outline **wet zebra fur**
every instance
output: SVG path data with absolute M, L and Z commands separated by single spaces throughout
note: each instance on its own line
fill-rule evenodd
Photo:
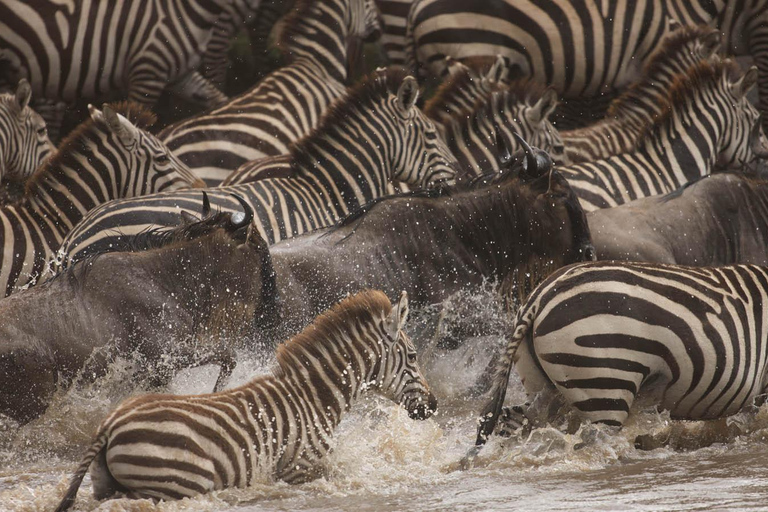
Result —
M 55 149 L 48 136 L 45 122 L 42 117 L 29 107 L 31 95 L 31 88 L 26 80 L 20 81 L 14 94 L 0 94 L 0 183 L 4 180 L 21 181 L 29 177 L 37 168 Z
M 372 0 L 296 0 L 294 7 L 285 17 L 274 45 L 288 60 L 287 64 L 266 77 L 251 89 L 218 108 L 167 127 L 158 136 L 176 155 L 210 186 L 218 185 L 234 170 L 249 161 L 288 153 L 291 144 L 311 132 L 331 104 L 347 94 L 348 45 L 353 38 L 367 37 L 380 30 L 378 12 Z
M 229 4 L 229 0 L 132 0 L 113 5 L 92 0 L 64 3 L 52 0 L 0 0 L 0 57 L 19 78 L 28 78 L 36 100 L 61 100 L 71 103 L 83 98 L 102 98 L 119 91 L 126 92 L 127 99 L 149 106 L 153 106 L 165 88 L 193 72 L 207 43 L 214 23 Z M 52 132 L 59 127 L 52 126 L 61 119 L 46 119 Z M 126 35 L 115 42 L 115 36 L 118 32 Z
M 665 95 L 672 86 L 677 75 L 686 72 L 688 68 L 713 55 L 720 45 L 720 37 L 717 31 L 707 26 L 687 26 L 676 30 L 663 41 L 660 48 L 652 54 L 644 68 L 643 77 L 625 91 L 611 103 L 604 119 L 587 127 L 561 132 L 567 158 L 570 163 L 588 162 L 606 158 L 634 150 L 645 127 L 654 122 L 655 118 L 661 114 L 663 105 L 656 99 L 660 95 Z
M 235 213 L 242 209 L 230 194 L 242 196 L 255 212 L 255 223 L 265 240 L 271 243 L 335 224 L 338 220 L 365 204 L 388 193 L 390 182 L 395 179 L 416 186 L 426 186 L 453 179 L 456 173 L 456 161 L 438 134 L 434 125 L 415 105 L 419 91 L 414 79 L 398 68 L 376 71 L 357 85 L 345 100 L 336 104 L 312 133 L 293 146 L 289 155 L 258 161 L 240 172 L 253 172 L 255 181 L 209 189 L 207 193 L 214 208 Z M 125 235 L 131 235 L 155 226 L 174 226 L 182 221 L 182 211 L 196 216 L 201 209 L 200 193 L 182 191 L 111 202 L 93 211 L 70 233 L 60 249 L 61 264 L 80 259 Z
M 754 85 L 757 79 L 757 70 L 753 67 L 742 75 L 737 65 L 729 60 L 716 59 L 712 62 L 704 60 L 677 77 L 666 98 L 656 96 L 663 112 L 654 124 L 647 127 L 636 150 L 603 160 L 563 167 L 558 170 L 567 178 L 586 211 L 615 206 L 639 198 L 671 192 L 693 179 L 710 173 L 717 169 L 749 161 L 766 154 L 765 139 L 757 111 L 746 98 L 746 94 Z
M 154 123 L 154 115 L 137 104 L 125 102 L 113 106 L 105 105 L 103 112 L 92 108 L 90 120 L 80 124 L 60 146 L 59 150 L 40 167 L 28 181 L 23 199 L 0 208 L 0 289 L 4 297 L 38 278 L 68 232 L 93 208 L 112 199 L 131 197 L 156 192 L 177 190 L 203 184 L 154 137 L 142 129 Z
M 693 267 L 640 263 L 597 262 L 573 265 L 557 271 L 535 289 L 517 313 L 511 337 L 497 365 L 489 400 L 481 414 L 477 443 L 482 445 L 493 431 L 502 408 L 509 376 L 514 363 L 529 396 L 555 394 L 587 421 L 623 426 L 635 399 L 644 396 L 677 419 L 698 420 L 719 418 L 737 413 L 765 391 L 767 382 L 768 344 L 768 268 L 752 265 L 713 267 Z M 530 406 L 525 415 L 535 420 L 538 412 Z
M 121 490 L 136 498 L 178 499 L 229 487 L 246 487 L 261 476 L 299 484 L 320 476 L 319 462 L 330 449 L 332 435 L 342 416 L 368 390 L 374 391 L 404 406 L 412 419 L 427 419 L 437 409 L 437 402 L 420 370 L 412 342 L 403 330 L 408 311 L 407 297 L 404 291 L 395 307 L 381 291 L 363 291 L 341 302 L 317 318 L 301 333 L 278 347 L 276 354 L 278 366 L 273 375 L 259 377 L 242 386 L 216 394 L 179 396 L 167 395 L 147 395 L 126 400 L 103 421 L 57 510 L 63 512 L 71 506 L 84 476 L 91 465 L 95 499 L 104 499 Z

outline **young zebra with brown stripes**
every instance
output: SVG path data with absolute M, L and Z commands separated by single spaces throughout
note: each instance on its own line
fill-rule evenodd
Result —
M 653 125 L 647 127 L 636 150 L 603 160 L 559 168 L 579 197 L 586 211 L 615 206 L 639 198 L 671 192 L 689 181 L 717 170 L 768 155 L 768 143 L 763 132 L 758 113 L 746 97 L 746 93 L 756 84 L 757 70 L 753 66 L 743 75 L 735 63 L 717 58 L 711 61 L 704 60 L 677 77 L 666 97 L 657 96 L 662 113 Z
M 646 127 L 662 114 L 664 102 L 658 102 L 658 95 L 665 96 L 673 85 L 677 75 L 683 74 L 692 66 L 704 59 L 710 58 L 717 50 L 720 45 L 720 34 L 708 26 L 687 26 L 678 29 L 664 39 L 659 49 L 651 55 L 644 69 L 642 78 L 625 91 L 611 103 L 604 119 L 587 127 L 561 132 L 568 161 L 572 163 L 589 162 L 632 151 L 636 148 Z
M 420 370 L 414 345 L 403 329 L 408 313 L 407 295 L 403 292 L 395 307 L 381 291 L 364 291 L 344 300 L 320 316 L 301 333 L 279 346 L 276 353 L 278 366 L 273 375 L 259 377 L 240 387 L 216 394 L 180 396 L 166 395 L 146 395 L 127 400 L 106 418 L 99 428 L 94 441 L 72 479 L 66 495 L 56 510 L 62 512 L 69 508 L 90 465 L 96 500 L 107 498 L 118 492 L 127 492 L 133 498 L 179 499 L 229 487 L 247 487 L 261 475 L 292 483 L 306 482 L 321 475 L 319 464 L 331 448 L 331 437 L 343 414 L 370 389 L 404 406 L 413 419 L 428 419 L 437 408 L 437 402 Z
M 347 94 L 348 45 L 353 38 L 368 38 L 380 30 L 378 12 L 372 0 L 296 0 L 294 7 L 284 19 L 274 44 L 289 61 L 285 66 L 267 76 L 253 88 L 218 108 L 167 127 L 159 134 L 159 138 L 186 164 L 210 186 L 218 185 L 234 170 L 249 161 L 288 153 L 291 144 L 311 132 L 331 104 Z
M 511 414 L 516 426 L 521 412 L 535 427 L 553 418 L 547 411 L 555 404 L 565 402 L 585 420 L 619 426 L 625 423 L 635 400 L 645 397 L 676 419 L 699 420 L 720 418 L 737 413 L 766 391 L 768 376 L 768 268 L 751 265 L 712 267 L 693 267 L 640 263 L 597 262 L 577 264 L 556 271 L 534 291 L 517 312 L 510 340 L 496 367 L 490 400 L 481 413 L 477 444 L 484 444 L 500 416 L 511 369 L 514 363 L 529 396 L 535 400 Z
M 336 104 L 312 133 L 294 145 L 289 155 L 256 161 L 252 168 L 244 168 L 240 178 L 245 181 L 251 171 L 255 181 L 209 189 L 208 195 L 214 208 L 235 213 L 242 209 L 231 194 L 243 197 L 255 211 L 255 223 L 266 241 L 271 243 L 335 224 L 338 220 L 372 200 L 386 195 L 391 181 L 398 180 L 420 188 L 453 179 L 457 168 L 456 160 L 439 136 L 434 125 L 416 106 L 419 86 L 399 68 L 376 71 L 355 87 L 345 100 Z M 153 226 L 174 226 L 182 222 L 182 211 L 195 215 L 202 209 L 200 193 L 174 192 L 112 202 L 92 212 L 73 230 L 62 245 L 61 254 L 65 265 L 70 258 L 79 259 L 91 252 L 99 252 L 122 234 L 131 235 Z
M 55 149 L 48 136 L 45 122 L 42 117 L 29 107 L 32 92 L 27 80 L 21 80 L 14 94 L 0 94 L 0 182 L 5 180 L 22 181 L 29 177 L 37 168 Z
M 27 183 L 23 199 L 0 208 L 0 293 L 5 296 L 38 278 L 68 232 L 93 208 L 112 199 L 134 197 L 155 192 L 170 191 L 203 185 L 166 147 L 143 129 L 154 122 L 154 115 L 137 104 L 126 102 L 113 106 L 105 105 L 103 111 L 91 108 L 91 119 L 81 124 L 60 146 L 59 151 L 37 170 Z

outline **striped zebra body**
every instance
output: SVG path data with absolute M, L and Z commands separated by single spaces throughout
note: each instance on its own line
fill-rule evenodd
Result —
M 228 53 L 232 40 L 242 28 L 254 22 L 261 6 L 261 0 L 233 0 L 226 10 L 222 13 L 216 21 L 209 40 L 201 59 L 200 70 L 203 76 L 209 80 L 214 85 L 220 88 L 225 85 L 227 70 L 229 66 Z
M 620 426 L 624 424 L 636 397 L 647 397 L 674 418 L 692 420 L 713 419 L 735 414 L 766 390 L 766 364 L 768 357 L 768 267 L 741 265 L 718 267 L 693 267 L 639 263 L 596 262 L 569 266 L 557 271 L 536 288 L 517 313 L 511 339 L 498 364 L 492 387 L 492 399 L 484 409 L 478 439 L 480 445 L 491 434 L 502 405 L 513 362 L 530 396 L 553 389 L 586 420 Z
M 677 75 L 686 72 L 688 68 L 713 55 L 720 43 L 720 36 L 714 29 L 704 26 L 686 26 L 677 30 L 665 39 L 660 47 L 649 59 L 645 67 L 643 78 L 629 88 L 618 98 L 612 102 L 604 119 L 597 123 L 583 128 L 561 132 L 568 160 L 572 163 L 590 162 L 633 151 L 638 145 L 640 136 L 646 126 L 651 123 L 662 113 L 660 104 L 656 98 L 660 95 L 665 95 L 672 86 Z
M 52 0 L 1 0 L 0 5 L 0 61 L 5 60 L 20 76 L 28 79 L 37 100 L 63 100 L 70 103 L 82 98 L 98 98 L 108 96 L 116 91 L 125 91 L 129 100 L 152 106 L 166 87 L 194 71 L 209 39 L 213 24 L 230 2 L 223 0 L 122 0 L 108 3 L 92 0 L 64 3 Z M 117 32 L 126 36 L 115 39 Z
M 28 106 L 31 95 L 31 89 L 27 81 L 21 81 L 16 90 L 15 94 L 0 94 L 0 181 L 6 180 L 21 181 L 29 177 L 37 168 L 55 149 L 47 134 L 45 120 Z
M 552 85 L 566 98 L 591 97 L 611 89 L 620 89 L 634 81 L 647 57 L 657 48 L 665 33 L 677 25 L 714 25 L 722 32 L 725 52 L 737 55 L 752 54 L 760 71 L 760 95 L 763 113 L 768 109 L 768 0 L 695 0 L 683 2 L 675 0 L 553 0 L 544 4 L 524 0 L 503 0 L 492 2 L 466 2 L 462 0 L 416 0 L 409 16 L 407 41 L 409 65 L 426 67 L 436 77 L 443 71 L 441 62 L 446 55 L 460 59 L 480 57 L 492 58 L 501 53 L 538 81 Z
M 377 11 L 371 0 L 298 0 L 294 8 L 284 21 L 283 30 L 275 45 L 292 59 L 289 64 L 266 77 L 252 89 L 218 108 L 167 127 L 158 135 L 177 156 L 210 186 L 218 185 L 233 171 L 248 161 L 288 153 L 289 145 L 309 133 L 317 124 L 328 107 L 346 92 L 348 41 L 354 37 L 365 37 L 379 28 Z
M 60 150 L 43 165 L 28 182 L 24 197 L 21 201 L 0 208 L 0 288 L 5 296 L 36 280 L 46 268 L 47 263 L 70 230 L 93 208 L 112 199 L 130 197 L 157 192 L 177 190 L 203 184 L 156 139 L 141 129 L 154 121 L 154 116 L 137 105 L 129 103 L 115 107 L 135 121 L 136 125 L 106 105 L 103 112 L 93 109 L 92 119 L 80 125 L 61 146 Z
M 326 116 L 323 122 L 312 134 L 295 145 L 288 156 L 266 159 L 243 171 L 273 178 L 210 189 L 207 193 L 214 208 L 236 213 L 242 209 L 231 194 L 242 196 L 255 211 L 255 223 L 267 242 L 271 243 L 334 224 L 353 210 L 387 193 L 390 180 L 397 180 L 418 186 L 451 179 L 455 173 L 455 159 L 440 138 L 434 125 L 415 106 L 418 89 L 413 77 L 404 77 L 402 70 L 395 68 L 374 73 L 355 88 L 345 101 L 337 104 Z M 64 264 L 100 250 L 121 236 L 135 234 L 151 226 L 176 226 L 182 221 L 181 211 L 196 215 L 202 210 L 200 192 L 177 192 L 153 195 L 133 200 L 115 201 L 92 212 L 70 234 L 62 245 L 61 258 Z
M 437 403 L 420 371 L 414 346 L 403 330 L 408 308 L 405 291 L 394 308 L 381 291 L 364 291 L 341 302 L 319 317 L 303 332 L 277 347 L 277 367 L 273 375 L 259 377 L 242 386 L 218 394 L 181 396 L 163 395 L 146 395 L 127 400 L 105 419 L 57 511 L 62 512 L 73 504 L 79 486 L 91 463 L 95 498 L 108 498 L 119 489 L 128 489 L 134 498 L 178 499 L 230 487 L 245 487 L 264 477 L 299 483 L 316 478 L 320 473 L 319 463 L 329 451 L 333 433 L 344 413 L 369 390 L 381 394 L 406 408 L 413 419 L 427 419 L 436 409 Z
M 664 113 L 649 129 L 636 151 L 593 162 L 569 166 L 560 169 L 580 198 L 582 205 L 586 211 L 615 206 L 639 198 L 671 192 L 693 179 L 740 162 L 748 162 L 766 153 L 765 140 L 757 111 L 749 102 L 745 95 L 757 79 L 756 69 L 752 68 L 740 78 L 737 66 L 730 61 L 718 61 L 702 61 L 677 79 L 665 102 Z
M 406 36 L 408 15 L 415 0 L 376 0 L 376 3 L 381 13 L 383 25 L 382 40 L 382 45 L 390 65 L 406 65 Z

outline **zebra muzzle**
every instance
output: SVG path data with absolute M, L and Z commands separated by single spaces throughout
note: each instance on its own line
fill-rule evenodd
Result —
M 411 419 L 420 420 L 425 420 L 432 416 L 437 409 L 438 404 L 436 398 L 432 393 L 428 393 L 426 398 L 422 395 L 415 395 L 406 400 L 405 406 Z

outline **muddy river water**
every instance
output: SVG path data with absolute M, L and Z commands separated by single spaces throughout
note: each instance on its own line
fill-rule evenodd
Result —
M 424 422 L 411 421 L 403 409 L 373 396 L 358 403 L 344 419 L 335 437 L 335 447 L 326 462 L 326 477 L 298 487 L 265 481 L 247 489 L 227 490 L 192 499 L 155 504 L 149 501 L 120 499 L 97 502 L 91 496 L 90 480 L 87 476 L 73 510 L 112 512 L 226 511 L 231 512 L 280 511 L 495 510 L 553 511 L 598 510 L 688 511 L 693 510 L 768 510 L 768 407 L 718 422 L 675 422 L 651 409 L 636 411 L 623 431 L 586 425 L 571 435 L 554 428 L 538 429 L 528 435 L 506 439 L 495 438 L 481 451 L 470 470 L 458 470 L 458 463 L 472 443 L 475 435 L 475 416 L 482 403 L 469 392 L 501 338 L 497 336 L 474 337 L 457 350 L 441 350 L 428 345 L 420 356 L 426 375 L 441 404 L 437 416 Z M 120 399 L 143 390 L 126 385 L 129 365 L 118 362 L 106 378 L 59 395 L 45 416 L 21 428 L 0 421 L 0 511 L 50 511 L 56 506 L 98 423 Z M 179 393 L 207 392 L 215 382 L 216 368 L 208 367 L 182 371 L 174 380 L 170 390 Z M 271 362 L 243 354 L 230 384 L 239 384 L 269 369 Z M 635 449 L 635 439 L 640 434 L 650 435 L 660 447 L 648 450 Z M 511 383 L 508 402 L 520 401 L 524 396 L 520 382 Z

